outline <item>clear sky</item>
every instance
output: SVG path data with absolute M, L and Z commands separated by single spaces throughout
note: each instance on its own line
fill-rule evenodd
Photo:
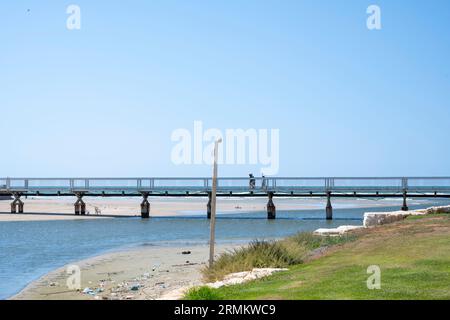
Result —
M 449 121 L 450 117 L 450 4 L 449 0 L 385 1 L 337 1 L 333 0 L 289 1 L 236 0 L 218 1 L 32 1 L 2 1 L 0 5 L 0 131 L 0 176 L 97 176 L 209 176 L 212 169 L 208 165 L 177 166 L 171 162 L 171 133 L 178 128 L 193 130 L 193 122 L 200 119 L 207 128 L 257 128 L 280 128 L 280 176 L 357 176 L 450 175 Z M 366 26 L 367 7 L 372 4 L 380 5 L 382 29 L 369 31 Z M 81 9 L 81 30 L 68 30 L 66 7 L 76 3 Z M 259 172 L 258 166 L 226 165 L 219 168 L 221 176 L 244 176 L 250 171 Z

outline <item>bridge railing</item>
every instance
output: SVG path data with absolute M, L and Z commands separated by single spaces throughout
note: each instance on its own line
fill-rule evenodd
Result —
M 327 188 L 328 183 L 329 179 L 327 178 L 273 178 L 274 189 L 284 192 L 282 191 L 288 192 L 292 191 L 303 192 L 324 192 Z
M 292 192 L 305 193 L 309 192 L 320 193 L 329 191 L 334 192 L 401 192 L 405 190 L 409 192 L 421 192 L 425 193 L 438 192 L 450 192 L 450 177 L 382 177 L 378 178 L 374 177 L 364 178 L 341 177 L 331 178 L 324 177 L 312 178 L 292 178 L 288 177 L 274 178 L 254 178 L 254 186 L 250 186 L 250 179 L 246 177 L 234 177 L 230 178 L 218 178 L 218 192 L 265 192 L 269 191 L 280 192 Z M 212 178 L 207 178 L 0 178 L 0 191 L 7 192 L 36 192 L 45 193 L 66 192 L 70 193 L 77 192 L 115 192 L 136 193 L 149 191 L 162 192 L 203 192 L 210 191 L 212 187 Z
M 438 191 L 450 191 L 450 177 L 433 177 L 429 178 L 417 177 L 407 178 L 406 183 L 406 189 L 411 190 L 415 190 L 419 192 L 428 192 L 437 190 Z
M 208 187 L 208 179 L 204 178 L 153 178 L 149 180 L 150 186 L 150 190 L 174 190 L 195 191 L 206 191 Z
M 381 191 L 398 192 L 402 191 L 405 187 L 405 178 L 330 178 L 328 184 L 328 189 L 334 191 L 348 192 L 365 191 Z

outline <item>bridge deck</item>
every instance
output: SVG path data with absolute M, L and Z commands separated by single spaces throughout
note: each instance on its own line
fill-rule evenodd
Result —
M 317 178 L 255 178 L 255 187 L 250 189 L 249 178 L 218 178 L 218 194 L 233 194 L 245 196 L 256 195 L 262 195 L 272 192 L 279 195 L 325 194 L 329 192 L 335 194 L 363 194 L 378 193 L 394 195 L 401 194 L 406 191 L 410 194 L 450 194 L 450 177 L 403 177 L 363 178 L 332 178 L 321 177 Z M 72 195 L 78 193 L 83 193 L 87 195 L 114 195 L 118 194 L 136 196 L 145 193 L 157 195 L 204 195 L 212 190 L 212 178 L 206 178 L 0 178 L 0 194 L 11 194 L 18 193 L 26 195 Z

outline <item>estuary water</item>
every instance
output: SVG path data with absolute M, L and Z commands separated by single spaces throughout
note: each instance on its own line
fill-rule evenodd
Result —
M 157 217 L 144 220 L 137 218 L 123 218 L 17 222 L 0 222 L 0 299 L 6 299 L 17 293 L 32 281 L 55 269 L 70 263 L 111 251 L 122 250 L 139 246 L 182 246 L 187 248 L 194 245 L 207 243 L 209 236 L 209 221 L 202 216 L 193 213 L 175 217 Z M 277 211 L 277 220 L 266 220 L 266 211 L 232 214 L 218 214 L 216 229 L 216 238 L 218 243 L 244 243 L 256 239 L 276 239 L 304 231 L 312 231 L 318 228 L 328 228 L 343 225 L 361 225 L 364 212 L 371 211 L 392 211 L 400 209 L 397 204 L 395 207 L 361 208 L 346 208 L 334 209 L 332 221 L 325 221 L 324 208 L 313 210 Z M 430 201 L 412 201 L 411 209 L 430 207 Z M 448 201 L 433 200 L 433 205 L 448 205 Z

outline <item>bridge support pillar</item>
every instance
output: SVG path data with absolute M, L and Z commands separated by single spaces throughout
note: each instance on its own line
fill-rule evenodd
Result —
M 404 211 L 408 211 L 409 209 L 407 205 L 407 192 L 405 189 L 403 192 L 403 204 L 401 210 Z
M 20 197 L 22 196 L 18 193 L 16 193 L 14 194 L 14 198 L 15 198 L 11 204 L 11 213 L 23 213 L 24 209 L 24 205 L 23 201 L 21 201 Z
M 143 193 L 143 200 L 141 204 L 141 218 L 148 219 L 150 216 L 150 202 L 149 204 L 148 198 L 149 194 L 147 193 Z
M 268 195 L 267 211 L 267 218 L 270 219 L 275 219 L 276 217 L 276 208 L 273 201 L 273 192 L 269 192 Z
M 208 196 L 207 211 L 207 219 L 211 219 L 211 204 L 212 196 L 212 192 L 208 192 Z
M 331 192 L 328 191 L 327 194 L 326 215 L 326 219 L 328 220 L 332 220 L 333 218 L 333 210 L 331 202 Z
M 75 215 L 85 215 L 86 213 L 86 205 L 84 201 L 82 200 L 83 196 L 83 194 L 81 193 L 77 193 L 76 196 L 77 196 L 77 200 L 74 205 L 75 211 Z

